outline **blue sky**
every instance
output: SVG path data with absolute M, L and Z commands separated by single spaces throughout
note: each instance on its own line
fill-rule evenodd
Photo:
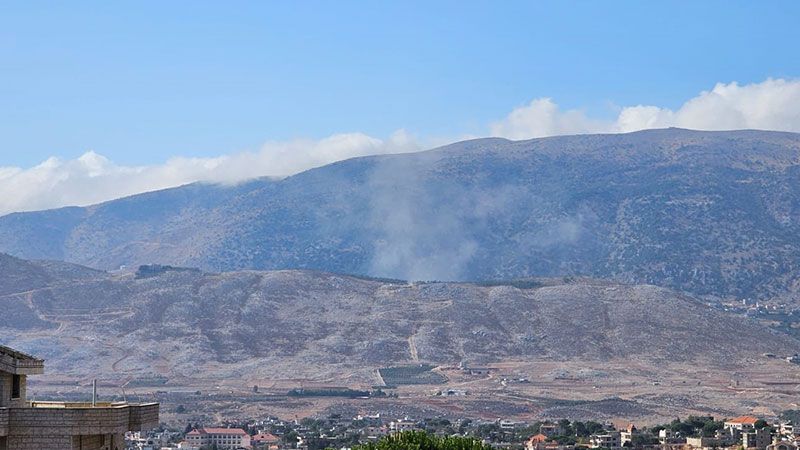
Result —
M 719 82 L 759 83 L 768 78 L 796 79 L 799 75 L 800 1 L 715 1 L 517 2 L 233 2 L 43 2 L 2 2 L 0 13 L 0 166 L 32 167 L 52 155 L 71 160 L 92 149 L 120 165 L 156 164 L 175 156 L 204 157 L 258 149 L 266 140 L 319 139 L 336 133 L 355 132 L 384 137 L 401 128 L 416 136 L 441 137 L 487 134 L 488 125 L 536 98 L 549 97 L 563 109 L 579 109 L 599 119 L 615 117 L 620 106 L 644 104 L 673 109 Z

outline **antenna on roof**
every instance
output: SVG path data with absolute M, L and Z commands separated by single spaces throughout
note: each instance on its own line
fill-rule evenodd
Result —
M 92 407 L 96 407 L 97 401 L 97 380 L 93 378 L 92 383 Z

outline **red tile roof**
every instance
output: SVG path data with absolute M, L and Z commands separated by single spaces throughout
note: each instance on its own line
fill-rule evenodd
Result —
M 756 417 L 750 416 L 741 416 L 739 417 L 738 417 L 726 420 L 725 423 L 750 424 L 756 424 L 754 423 L 758 420 Z
M 541 443 L 546 442 L 549 438 L 545 435 L 540 433 L 529 438 L 528 442 L 532 444 Z
M 261 433 L 263 434 L 259 434 L 252 436 L 252 441 L 255 442 L 278 442 L 279 438 L 276 436 L 270 433 Z

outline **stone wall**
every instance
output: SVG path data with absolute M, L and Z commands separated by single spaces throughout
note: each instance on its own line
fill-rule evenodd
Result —
M 159 404 L 147 404 L 104 407 L 66 408 L 0 408 L 0 435 L 8 434 L 6 448 L 0 447 L 0 450 L 124 450 L 124 432 L 146 430 L 158 425 Z
M 9 410 L 9 436 L 23 436 L 62 435 L 67 436 L 108 434 L 128 431 L 130 414 L 128 407 L 117 407 L 115 408 L 15 408 Z
M 159 405 L 154 403 L 152 404 L 145 404 L 138 406 L 131 406 L 130 410 L 129 429 L 125 431 L 145 431 L 157 427 L 159 424 Z
M 0 450 L 124 450 L 125 446 L 124 441 L 124 435 L 120 434 L 109 434 L 105 435 L 52 436 L 8 436 L 5 448 L 0 443 Z
M 38 436 L 11 436 L 7 437 L 7 450 L 73 450 L 72 440 L 70 436 L 60 436 L 40 435 Z
M 0 408 L 0 436 L 6 436 L 8 433 L 8 429 L 9 413 L 8 409 L 4 408 Z
M 13 380 L 13 375 L 9 373 L 0 371 L 0 408 L 5 407 L 21 407 L 25 406 L 27 393 L 27 389 L 26 376 L 21 376 L 20 387 L 20 397 L 17 399 L 11 399 Z

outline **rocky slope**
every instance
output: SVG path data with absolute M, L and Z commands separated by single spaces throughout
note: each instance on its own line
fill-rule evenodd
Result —
M 48 264 L 5 257 L 5 266 L 29 272 L 33 278 L 28 284 L 0 275 L 0 309 L 5 312 L 0 320 L 2 342 L 47 358 L 50 371 L 85 376 L 96 374 L 127 376 L 157 375 L 176 380 L 197 378 L 284 379 L 322 380 L 353 375 L 368 380 L 376 368 L 424 361 L 438 365 L 477 364 L 528 360 L 597 362 L 626 359 L 666 370 L 674 364 L 706 364 L 710 367 L 734 368 L 767 352 L 790 355 L 800 350 L 800 342 L 739 317 L 735 317 L 668 289 L 645 285 L 631 286 L 588 280 L 551 280 L 492 286 L 461 283 L 412 283 L 381 281 L 307 271 L 205 273 L 194 270 L 153 270 L 122 274 L 105 274 L 64 265 L 57 271 L 45 270 Z M 37 275 L 44 271 L 54 278 L 43 280 Z M 54 272 L 79 275 L 54 277 Z
M 234 187 L 196 185 L 135 196 L 95 206 L 10 215 L 0 219 L 0 250 L 26 258 L 61 259 L 103 269 L 157 263 L 199 267 L 207 270 L 276 269 L 309 269 L 407 279 L 471 280 L 547 276 L 579 275 L 672 287 L 697 294 L 765 298 L 780 295 L 792 301 L 800 288 L 800 169 L 800 134 L 756 131 L 705 132 L 671 129 L 616 135 L 567 136 L 516 142 L 499 139 L 470 140 L 423 153 L 357 158 L 312 170 L 281 180 L 259 180 Z

